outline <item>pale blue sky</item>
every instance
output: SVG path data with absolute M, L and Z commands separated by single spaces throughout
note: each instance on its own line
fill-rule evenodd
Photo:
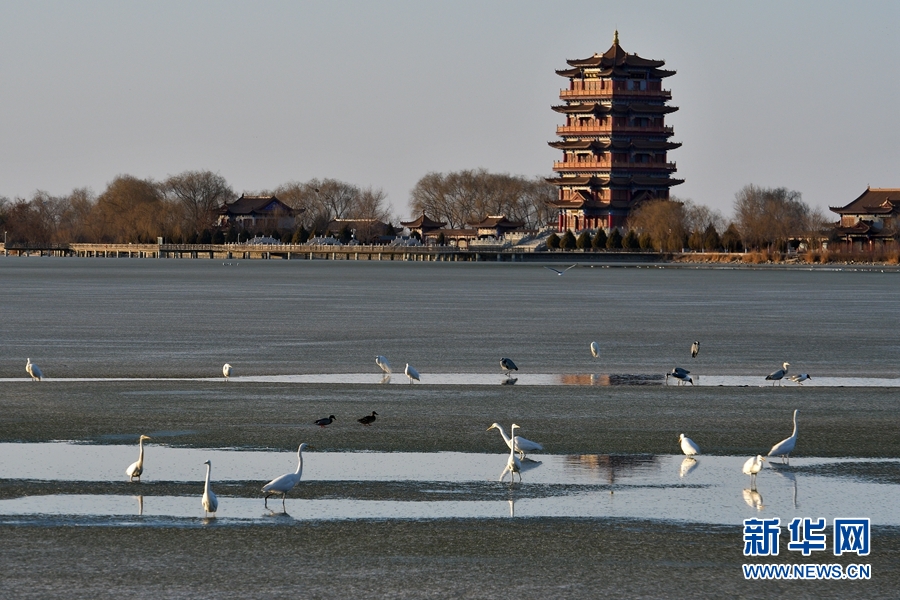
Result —
M 560 152 L 548 147 L 562 118 L 550 109 L 567 80 L 554 74 L 571 58 L 582 58 L 609 48 L 615 28 L 625 51 L 664 61 L 678 73 L 665 82 L 680 110 L 667 118 L 683 147 L 670 153 L 684 182 L 674 193 L 730 214 L 735 192 L 748 183 L 797 189 L 812 206 L 846 205 L 867 187 L 900 187 L 900 69 L 898 65 L 899 2 L 613 2 L 570 0 L 563 2 L 496 1 L 262 2 L 221 1 L 135 2 L 114 1 L 56 2 L 0 0 L 0 195 L 28 197 L 38 188 L 58 195 L 86 185 L 99 193 L 117 173 L 158 179 L 187 170 L 209 169 L 221 173 L 238 192 L 273 188 L 282 183 L 328 177 L 385 190 L 397 216 L 408 217 L 408 192 L 425 173 L 477 168 L 528 176 L 548 176 Z

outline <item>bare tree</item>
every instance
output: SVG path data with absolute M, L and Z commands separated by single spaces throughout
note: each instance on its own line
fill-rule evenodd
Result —
M 222 175 L 208 171 L 186 171 L 180 174 L 169 177 L 164 183 L 162 187 L 168 199 L 173 202 L 181 205 L 185 221 L 183 228 L 197 234 L 213 226 L 217 210 L 226 203 L 234 199 L 235 194 Z
M 648 234 L 653 242 L 653 246 L 661 252 L 676 252 L 683 249 L 688 230 L 686 213 L 684 203 L 677 200 L 656 200 L 641 204 L 629 215 L 627 227 L 641 234 Z
M 803 235 L 807 231 L 810 209 L 802 200 L 800 192 L 781 188 L 761 188 L 751 184 L 744 187 L 736 195 L 734 206 L 736 224 L 740 232 L 745 247 L 758 249 L 767 248 L 771 249 L 776 243 L 786 243 L 789 238 Z
M 167 209 L 158 185 L 151 180 L 144 180 L 128 175 L 118 175 L 98 198 L 93 213 L 99 224 L 102 239 L 96 241 L 121 242 L 152 242 L 157 236 L 166 235 L 165 226 Z

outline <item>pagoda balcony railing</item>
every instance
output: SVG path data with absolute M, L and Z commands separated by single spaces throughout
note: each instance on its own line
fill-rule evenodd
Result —
M 615 96 L 630 96 L 660 98 L 671 100 L 672 96 L 670 90 L 648 90 L 596 89 L 560 89 L 560 99 L 570 98 L 599 97 L 609 98 Z
M 601 169 L 623 168 L 634 169 L 676 170 L 676 162 L 667 162 L 663 163 L 653 162 L 602 161 L 582 162 L 571 162 L 564 161 L 560 162 L 554 162 L 553 171 L 591 171 Z
M 671 135 L 675 133 L 672 126 L 665 126 L 647 127 L 614 125 L 610 124 L 602 125 L 574 125 L 558 126 L 556 131 L 557 135 L 572 134 L 590 135 L 618 133 L 634 133 L 657 134 L 662 133 Z

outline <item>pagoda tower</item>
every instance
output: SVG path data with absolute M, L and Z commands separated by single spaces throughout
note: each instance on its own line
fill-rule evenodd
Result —
M 606 52 L 583 59 L 567 60 L 571 68 L 556 71 L 558 75 L 568 78 L 570 84 L 559 93 L 564 104 L 551 107 L 565 116 L 565 124 L 556 128 L 560 141 L 549 142 L 550 146 L 563 151 L 563 159 L 552 166 L 556 176 L 546 180 L 558 187 L 558 199 L 550 204 L 558 209 L 558 231 L 618 227 L 623 226 L 631 210 L 639 204 L 648 200 L 669 198 L 669 188 L 684 182 L 671 176 L 676 170 L 675 162 L 667 162 L 667 151 L 680 147 L 680 143 L 669 141 L 674 129 L 665 125 L 665 115 L 678 109 L 665 103 L 671 99 L 671 92 L 662 88 L 662 80 L 676 72 L 662 69 L 665 61 L 645 59 L 625 52 L 620 45 L 616 30 L 612 46 Z

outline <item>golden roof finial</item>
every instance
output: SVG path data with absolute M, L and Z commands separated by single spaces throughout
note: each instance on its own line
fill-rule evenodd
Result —
M 619 44 L 619 40 L 618 31 L 616 28 L 614 35 L 613 45 L 617 45 Z

